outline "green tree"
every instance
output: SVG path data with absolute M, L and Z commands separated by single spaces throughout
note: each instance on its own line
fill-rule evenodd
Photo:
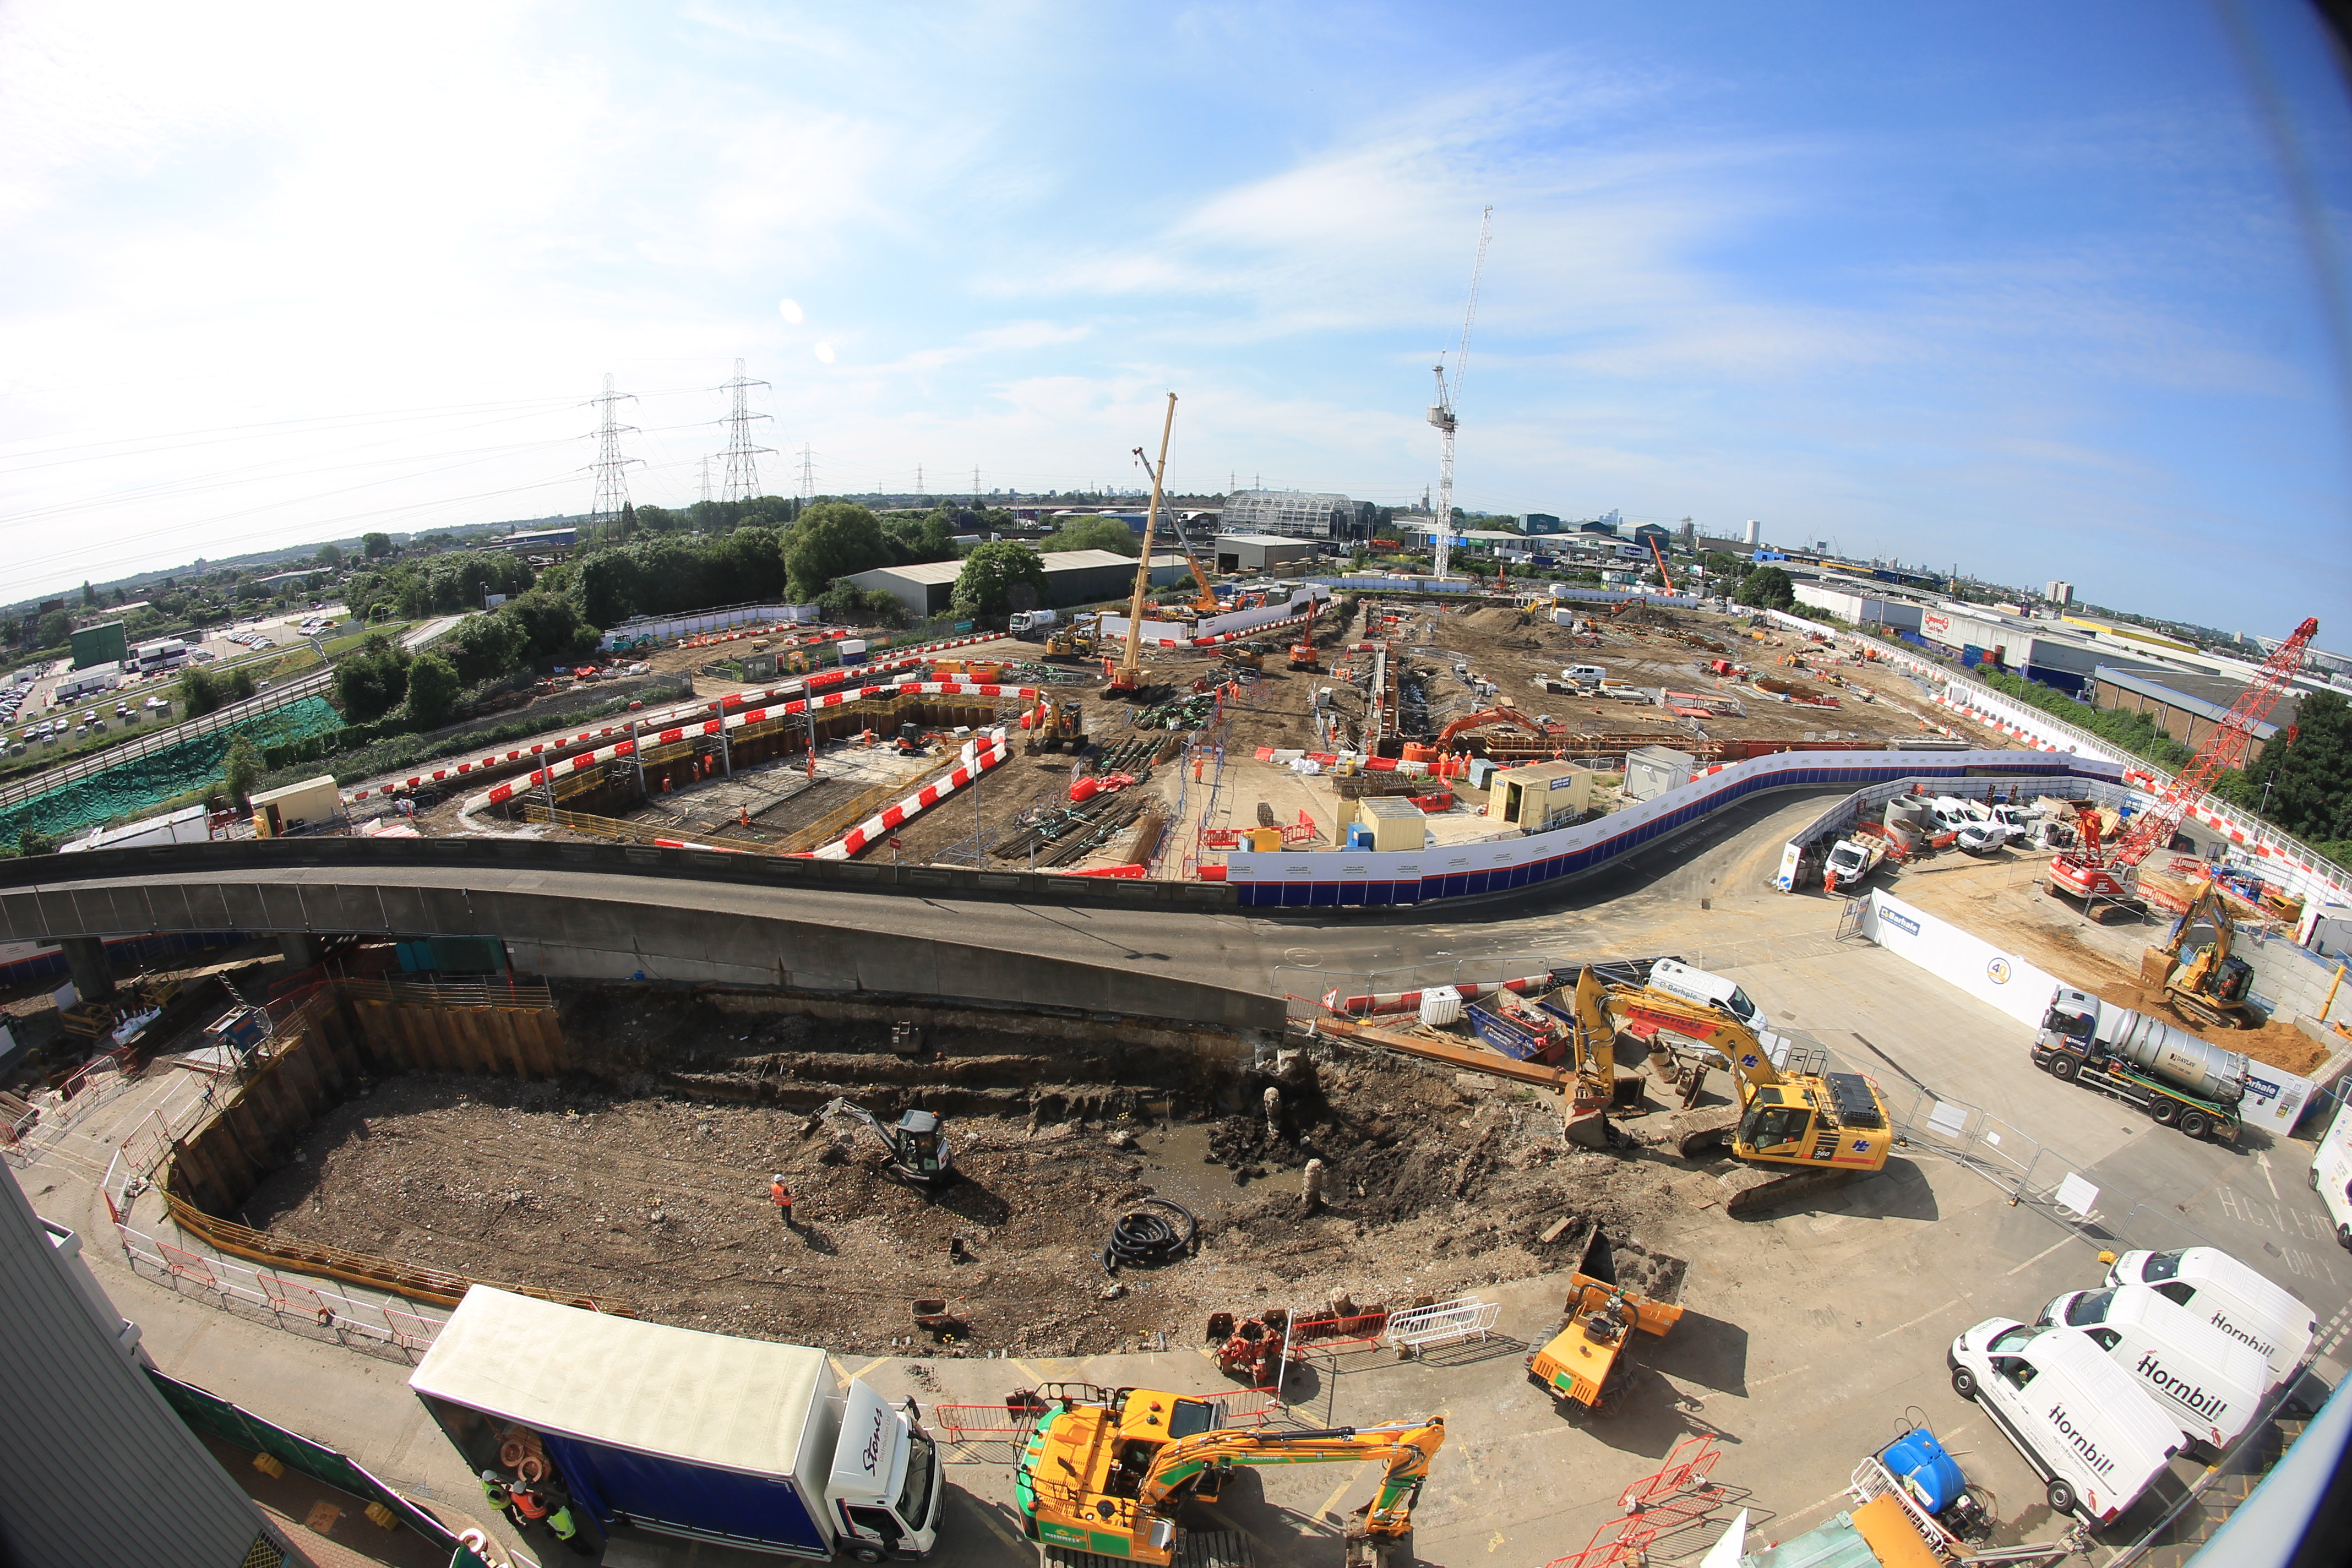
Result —
M 895 563 L 896 557 L 876 517 L 866 508 L 850 502 L 834 501 L 816 504 L 802 516 L 782 542 L 782 557 L 789 580 L 789 594 L 797 602 L 813 602 L 834 579 Z
M 314 559 L 314 563 L 321 568 L 333 569 L 340 566 L 343 558 L 341 549 L 332 544 L 320 547 Z
M 448 721 L 453 713 L 460 684 L 457 671 L 447 658 L 436 652 L 428 652 L 413 660 L 407 671 L 406 711 L 411 723 L 419 730 L 432 730 Z
M 56 610 L 43 615 L 39 617 L 35 629 L 36 646 L 46 648 L 63 645 L 69 639 L 71 629 L 70 618 L 64 610 Z
M 457 672 L 465 682 L 472 684 L 503 676 L 528 661 L 530 637 L 526 625 L 502 608 L 493 614 L 468 616 L 454 628 L 446 639 Z
M 378 531 L 371 531 L 361 536 L 365 559 L 374 560 L 389 556 L 393 550 L 393 543 L 388 534 Z
M 222 705 L 247 700 L 256 695 L 257 687 L 250 666 L 239 666 L 220 673 L 215 679 Z
M 177 683 L 177 700 L 183 719 L 198 717 L 212 712 L 221 705 L 221 698 L 217 684 L 209 671 L 199 666 L 191 665 L 184 669 Z
M 16 844 L 16 854 L 27 858 L 53 853 L 60 840 L 58 836 L 43 833 L 28 826 L 20 830 Z
M 251 788 L 263 771 L 261 760 L 250 739 L 241 733 L 232 741 L 223 759 L 223 783 L 226 793 L 240 810 L 249 808 Z
M 2341 863 L 2352 842 L 2352 795 L 2342 784 L 2352 765 L 2352 703 L 2331 690 L 2305 695 L 2290 725 L 2283 725 L 2245 773 L 2243 783 L 2232 793 L 2241 805 L 2263 811 L 2269 820 Z
M 369 634 L 359 649 L 337 661 L 333 680 L 334 703 L 349 724 L 371 723 L 401 704 L 407 694 L 411 657 L 381 633 Z
M 96 607 L 100 602 L 99 596 L 89 582 L 86 580 L 81 588 L 82 604 L 86 607 Z
M 1716 551 L 1706 553 L 1702 563 L 1711 580 L 1738 578 L 1746 572 L 1749 563 L 1727 552 Z
M 954 536 L 958 527 L 957 517 L 943 507 L 927 514 L 903 514 L 891 518 L 885 525 L 885 531 L 901 565 L 954 560 L 956 553 Z
M 1038 550 L 1051 552 L 1099 549 L 1135 557 L 1140 555 L 1141 539 L 1123 521 L 1114 518 L 1074 518 L 1039 542 Z
M 1796 603 L 1792 581 L 1785 570 L 1777 566 L 1766 566 L 1752 573 L 1741 583 L 1736 597 L 1738 603 L 1745 605 L 1787 611 L 1790 610 Z
M 1045 588 L 1044 567 L 1037 552 L 1024 544 L 1005 540 L 981 544 L 967 557 L 952 593 L 953 607 L 962 616 L 1001 615 L 1015 607 L 1016 590 L 1025 585 L 1033 605 Z

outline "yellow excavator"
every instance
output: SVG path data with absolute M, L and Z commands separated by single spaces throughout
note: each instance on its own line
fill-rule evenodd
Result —
M 1722 1150 L 1742 1165 L 1723 1178 L 1727 1214 L 1764 1208 L 1884 1168 L 1892 1146 L 1890 1118 L 1877 1087 L 1864 1074 L 1824 1071 L 1825 1058 L 1790 1047 L 1779 1063 L 1754 1033 L 1729 1014 L 1646 986 L 1614 985 L 1608 988 L 1606 1012 L 1613 1026 L 1649 1046 L 1654 1066 L 1684 1088 L 1684 1110 L 1670 1125 L 1677 1152 L 1694 1159 Z M 1714 1066 L 1729 1071 L 1734 1103 L 1725 1107 L 1692 1110 Z
M 1443 1417 L 1374 1426 L 1315 1429 L 1224 1426 L 1212 1400 L 1144 1389 L 1105 1389 L 1087 1384 L 1045 1384 L 1032 1397 L 1044 1405 L 1016 1465 L 1015 1499 L 1027 1538 L 1039 1544 L 1041 1568 L 1110 1568 L 1111 1563 L 1164 1565 L 1175 1562 L 1181 1542 L 1175 1516 L 1189 1500 L 1213 1501 L 1234 1468 L 1328 1462 L 1380 1462 L 1385 1468 L 1379 1490 L 1352 1518 L 1345 1536 L 1349 1568 L 1401 1568 L 1412 1559 L 1399 1549 L 1410 1531 L 1412 1509 L 1445 1433 Z
M 1638 1108 L 1643 1079 L 1617 1073 L 1615 1037 L 1624 1033 L 1643 1043 L 1661 1075 L 1683 1089 L 1683 1110 L 1667 1125 L 1677 1153 L 1693 1160 L 1727 1152 L 1742 1167 L 1721 1178 L 1727 1214 L 1751 1213 L 1885 1167 L 1892 1144 L 1890 1120 L 1877 1088 L 1864 1075 L 1822 1071 L 1826 1063 L 1789 1057 L 1778 1064 L 1755 1033 L 1728 1014 L 1644 985 L 1608 984 L 1588 966 L 1572 984 L 1536 1002 L 1469 1008 L 1470 1023 L 1491 1050 L 1426 1029 L 1409 1030 L 1338 1020 L 1319 1020 L 1318 1026 L 1380 1044 L 1409 1055 L 1560 1091 L 1569 1140 L 1590 1148 L 1616 1147 L 1625 1141 L 1607 1117 Z M 1694 1110 L 1712 1068 L 1730 1072 L 1733 1105 Z
M 2177 1012 L 2212 1027 L 2243 1027 L 2252 1022 L 2245 1006 L 2252 975 L 2252 965 L 2233 956 L 2234 923 L 2219 886 L 2210 878 L 2199 885 L 2186 908 L 2171 927 L 2165 942 L 2148 948 L 2144 954 L 2140 981 L 2143 988 L 2159 989 Z M 2201 918 L 2212 925 L 2213 941 L 2189 948 L 2187 959 L 2181 957 L 2189 932 Z

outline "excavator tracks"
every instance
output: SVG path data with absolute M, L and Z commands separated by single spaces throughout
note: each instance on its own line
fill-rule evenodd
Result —
M 1863 1173 L 1849 1169 L 1815 1169 L 1743 1165 L 1721 1177 L 1725 1214 L 1735 1218 L 1752 1217 L 1782 1205 L 1845 1185 Z
M 1238 1531 L 1183 1531 L 1179 1533 L 1170 1568 L 1255 1568 L 1249 1538 Z M 1053 1545 L 1042 1545 L 1040 1568 L 1133 1568 L 1133 1558 L 1115 1557 Z

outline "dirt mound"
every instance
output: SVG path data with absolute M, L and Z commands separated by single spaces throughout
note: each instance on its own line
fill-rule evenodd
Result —
M 1464 627 L 1486 635 L 1497 637 L 1516 631 L 1527 623 L 1526 615 L 1517 609 L 1496 606 L 1476 611 L 1461 618 L 1458 624 Z

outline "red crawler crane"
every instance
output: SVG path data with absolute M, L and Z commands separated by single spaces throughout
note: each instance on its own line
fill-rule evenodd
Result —
M 2122 901 L 2129 898 L 2134 871 L 2148 853 L 2168 844 L 2189 811 L 2204 798 L 2220 772 L 2242 763 L 2255 726 L 2266 720 L 2301 665 L 2305 652 L 2319 628 L 2315 618 L 2308 618 L 2271 656 L 2192 760 L 2168 784 L 2153 805 L 2122 826 L 2115 838 L 2104 844 L 2091 832 L 2079 847 L 2059 855 L 2052 863 L 2047 888 L 2051 896 L 2069 895 L 2081 900 Z

